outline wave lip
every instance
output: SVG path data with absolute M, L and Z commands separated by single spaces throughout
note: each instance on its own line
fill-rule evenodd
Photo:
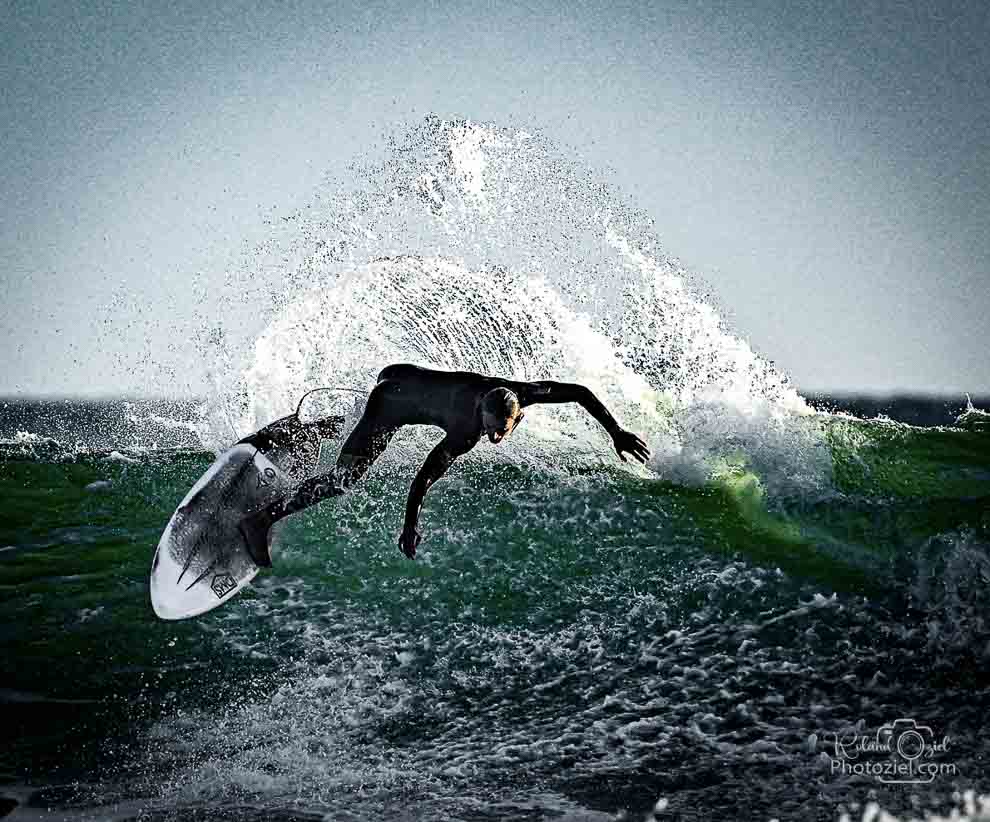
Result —
M 258 276 L 242 283 L 232 280 L 225 315 L 203 331 L 203 348 L 215 388 L 207 407 L 207 444 L 213 447 L 289 411 L 303 389 L 348 380 L 365 387 L 383 366 L 394 361 L 535 378 L 586 379 L 631 411 L 630 425 L 657 426 L 672 404 L 691 405 L 711 396 L 744 409 L 755 403 L 787 416 L 811 411 L 781 373 L 726 328 L 717 311 L 696 292 L 691 275 L 663 253 L 652 222 L 596 176 L 568 158 L 539 134 L 495 125 L 431 117 L 389 144 L 384 157 L 355 166 L 356 181 L 330 181 L 307 208 L 291 218 L 248 269 Z

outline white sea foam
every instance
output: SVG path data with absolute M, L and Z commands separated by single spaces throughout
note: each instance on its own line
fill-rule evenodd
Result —
M 956 805 L 946 814 L 930 813 L 919 816 L 915 815 L 906 816 L 893 814 L 883 809 L 879 802 L 867 802 L 860 813 L 842 812 L 837 822 L 990 822 L 990 796 L 978 794 L 975 790 L 968 790 L 959 795 Z
M 207 403 L 201 435 L 213 448 L 292 410 L 302 392 L 318 385 L 348 385 L 369 390 L 378 371 L 391 362 L 413 362 L 438 368 L 475 370 L 520 379 L 550 379 L 583 382 L 599 395 L 626 426 L 643 434 L 657 454 L 650 467 L 662 476 L 685 482 L 705 482 L 730 459 L 769 475 L 766 486 L 828 485 L 830 468 L 812 412 L 784 377 L 727 329 L 715 309 L 692 287 L 690 274 L 663 254 L 649 221 L 629 209 L 615 193 L 533 134 L 479 124 L 431 119 L 413 131 L 380 163 L 359 168 L 360 185 L 321 193 L 257 259 L 259 277 L 268 279 L 267 308 L 250 323 L 240 309 L 204 343 L 217 389 Z M 607 438 L 581 415 L 560 408 L 528 415 L 526 429 L 533 438 L 560 448 L 608 452 Z M 245 300 L 257 300 L 258 288 L 243 291 Z

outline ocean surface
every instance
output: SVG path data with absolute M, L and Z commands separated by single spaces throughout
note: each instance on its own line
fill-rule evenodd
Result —
M 375 160 L 356 165 L 350 188 L 334 180 L 229 274 L 221 314 L 205 317 L 189 368 L 206 374 L 210 390 L 197 400 L 0 400 L 0 724 L 0 813 L 13 820 L 765 820 L 891 819 L 977 818 L 990 786 L 990 400 L 805 396 L 725 322 L 700 282 L 665 255 L 650 219 L 540 137 L 516 130 L 429 118 Z M 159 622 L 147 598 L 151 560 L 161 532 L 181 498 L 223 447 L 292 410 L 305 390 L 321 385 L 369 389 L 382 365 L 400 361 L 586 384 L 652 448 L 645 468 L 618 461 L 604 432 L 577 407 L 534 408 L 504 445 L 481 444 L 432 489 L 423 508 L 419 557 L 408 561 L 396 546 L 408 485 L 439 433 L 430 428 L 405 429 L 355 491 L 295 515 L 277 526 L 272 568 L 225 606 L 190 621 Z M 315 395 L 302 414 L 360 413 L 360 394 Z

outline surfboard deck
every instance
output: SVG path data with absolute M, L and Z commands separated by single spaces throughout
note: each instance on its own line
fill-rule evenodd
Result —
M 237 524 L 245 515 L 275 500 L 290 487 L 289 478 L 273 463 L 252 445 L 240 444 L 222 453 L 190 490 L 178 507 L 163 532 L 153 560 L 150 584 L 152 606 L 157 616 L 165 620 L 177 620 L 201 615 L 228 601 L 254 578 L 259 569 L 248 553 Z

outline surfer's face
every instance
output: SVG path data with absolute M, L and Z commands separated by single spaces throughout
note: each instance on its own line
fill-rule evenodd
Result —
M 521 411 L 515 415 L 497 417 L 489 415 L 485 415 L 484 426 L 484 431 L 492 444 L 498 444 L 506 437 L 510 435 L 517 425 L 522 421 L 524 415 Z
M 483 432 L 493 444 L 497 444 L 510 434 L 519 423 L 523 416 L 518 397 L 511 391 L 504 387 L 498 387 L 488 392 L 481 401 L 481 427 Z

